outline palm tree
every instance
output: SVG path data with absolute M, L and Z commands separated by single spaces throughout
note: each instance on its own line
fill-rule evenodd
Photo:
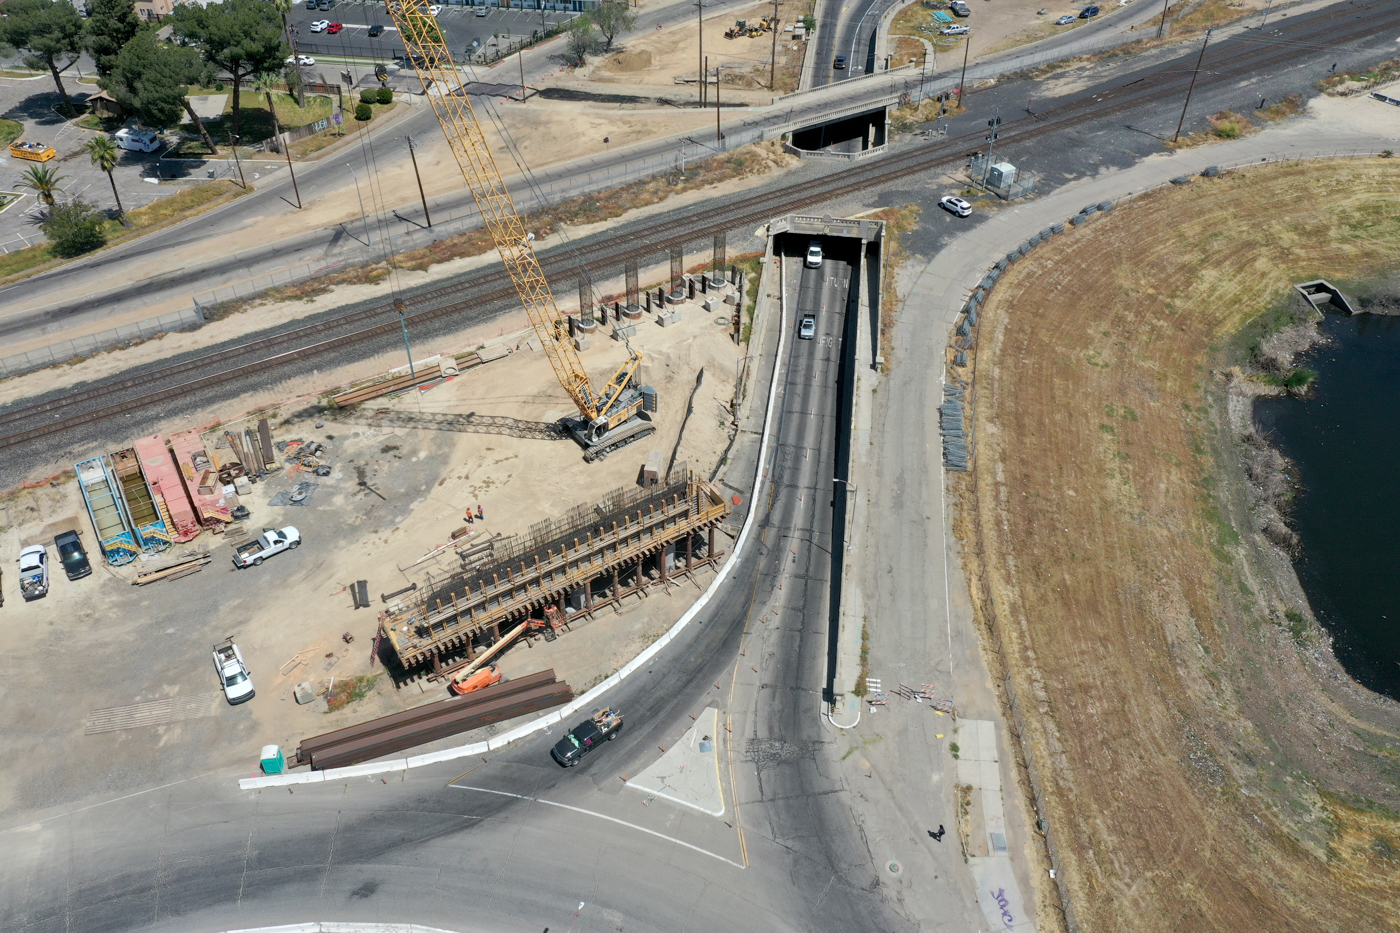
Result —
M 91 139 L 86 145 L 92 164 L 107 174 L 109 179 L 117 206 L 119 218 L 124 226 L 129 226 L 125 216 L 124 208 L 121 202 L 112 173 L 120 158 L 120 151 L 113 141 L 104 135 L 98 135 Z
M 32 189 L 43 202 L 51 207 L 55 205 L 55 195 L 62 191 L 61 183 L 63 179 L 55 169 L 43 166 L 34 166 L 22 175 L 22 180 L 18 183 L 19 187 Z
M 274 126 L 274 151 L 281 149 L 280 127 L 273 100 L 273 95 L 279 77 L 273 72 L 262 72 L 253 76 L 251 87 L 253 91 L 264 94 Z

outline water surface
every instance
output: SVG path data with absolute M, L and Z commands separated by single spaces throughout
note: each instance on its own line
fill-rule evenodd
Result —
M 1286 398 L 1257 400 L 1255 422 L 1297 467 L 1301 493 L 1289 522 L 1301 537 L 1302 553 L 1294 563 L 1301 582 L 1316 615 L 1333 636 L 1337 657 L 1353 678 L 1372 690 L 1400 700 L 1400 318 L 1361 314 L 1350 318 L 1328 314 L 1321 326 L 1333 343 L 1313 350 L 1300 362 L 1319 373 L 1312 398 L 1305 400 Z

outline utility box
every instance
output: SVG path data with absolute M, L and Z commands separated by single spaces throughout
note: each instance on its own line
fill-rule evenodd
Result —
M 992 165 L 989 170 L 987 178 L 988 184 L 994 187 L 1007 187 L 1015 183 L 1017 172 L 1016 168 L 1012 163 L 1003 162 Z
M 647 458 L 641 470 L 640 485 L 644 488 L 655 486 L 659 484 L 661 477 L 661 471 L 662 451 L 653 450 L 648 453 Z
M 285 770 L 285 759 L 279 745 L 274 745 L 263 746 L 260 756 L 260 763 L 263 773 L 269 775 L 283 774 Z

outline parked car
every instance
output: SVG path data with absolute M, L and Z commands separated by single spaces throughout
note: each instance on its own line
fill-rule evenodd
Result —
M 487 8 L 483 7 L 479 7 L 474 14 L 478 17 L 483 17 L 487 16 L 488 12 Z
M 952 196 L 946 196 L 941 198 L 939 203 L 942 208 L 960 217 L 968 217 L 972 212 L 972 207 L 970 203 L 960 197 Z
M 311 56 L 304 54 L 299 54 L 295 56 L 290 56 L 285 59 L 285 63 L 290 65 L 294 64 L 301 67 L 312 66 L 316 65 L 316 60 Z
M 612 741 L 622 729 L 623 721 L 622 715 L 611 707 L 594 715 L 573 729 L 551 749 L 551 756 L 562 766 L 567 768 L 576 766 L 584 756 L 606 741 Z
M 367 34 L 369 38 L 376 38 L 383 34 L 385 27 L 381 24 L 373 24 L 369 29 Z
M 805 258 L 805 265 L 810 268 L 817 268 L 821 266 L 823 261 L 823 256 L 822 247 L 820 241 L 813 240 L 809 242 L 809 246 Z
M 1059 26 L 1068 25 L 1074 23 L 1077 18 L 1073 15 L 1067 14 L 1061 16 L 1055 20 L 1055 25 L 1061 25 Z
M 92 571 L 90 562 L 76 532 L 68 531 L 55 536 L 54 543 L 64 570 L 69 580 L 76 580 L 90 575 Z
M 322 19 L 312 23 L 309 30 L 313 33 L 320 33 L 326 31 L 331 25 L 330 20 Z
M 308 10 L 313 10 L 317 9 L 317 0 L 306 0 L 305 8 Z
M 318 0 L 317 9 L 320 11 L 328 11 L 334 7 L 336 0 Z
M 49 584 L 47 556 L 46 548 L 42 545 L 33 545 L 22 549 L 19 559 L 19 570 L 21 595 L 26 602 L 41 598 L 47 595 Z
M 799 339 L 813 339 L 815 335 L 815 329 L 816 323 L 814 315 L 807 315 L 802 318 L 799 329 Z
M 241 652 L 231 637 L 213 646 L 213 661 L 220 681 L 221 687 L 230 706 L 250 700 L 255 694 L 254 686 L 251 680 L 251 674 L 242 657 Z
M 337 22 L 330 22 L 325 31 L 330 35 L 336 35 L 344 29 L 344 24 Z
M 301 537 L 297 528 L 290 526 L 278 530 L 264 529 L 259 537 L 238 547 L 233 554 L 233 564 L 239 569 L 261 565 L 264 559 L 286 550 L 297 548 L 301 542 Z
M 844 70 L 847 66 L 847 57 L 844 55 L 838 55 L 834 57 L 833 68 L 836 70 Z
M 940 35 L 947 36 L 958 36 L 967 35 L 970 31 L 968 26 L 960 24 L 954 24 L 940 29 Z
M 152 153 L 161 147 L 162 141 L 157 133 L 153 131 L 125 127 L 116 131 L 113 136 L 113 141 L 118 147 L 126 150 Z
M 429 6 L 429 12 L 431 16 L 436 17 L 440 14 L 442 7 L 441 5 L 434 4 Z
M 1083 8 L 1077 17 L 1081 19 L 1089 19 L 1098 15 L 1100 12 L 1099 6 L 1093 5 Z

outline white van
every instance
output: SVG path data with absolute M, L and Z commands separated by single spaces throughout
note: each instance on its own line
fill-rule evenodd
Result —
M 114 133 L 114 141 L 118 147 L 126 150 L 152 153 L 161 147 L 162 141 L 155 131 L 129 128 L 123 128 Z

